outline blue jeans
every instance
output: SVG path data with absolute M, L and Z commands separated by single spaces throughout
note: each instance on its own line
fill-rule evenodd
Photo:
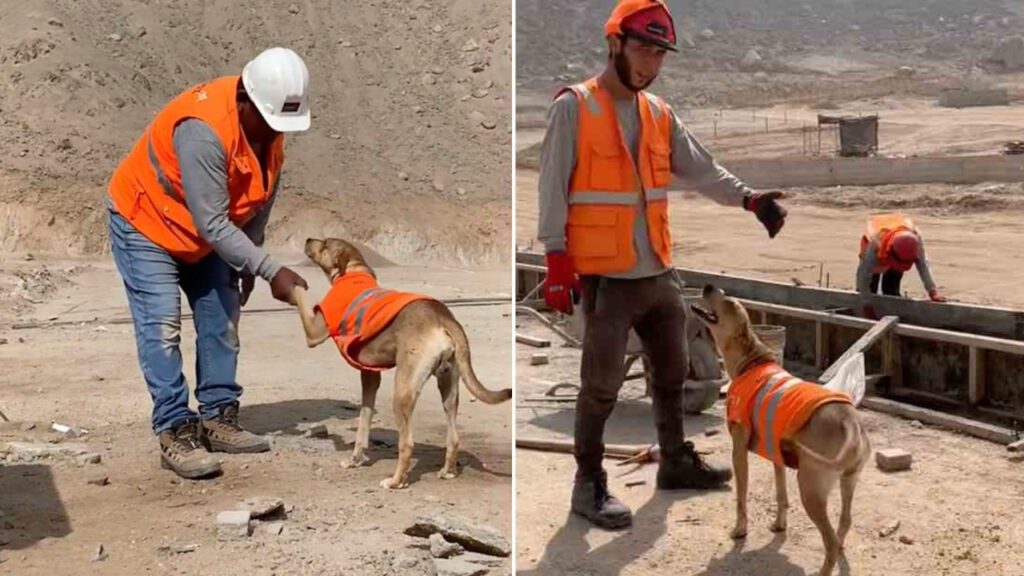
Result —
M 237 402 L 243 390 L 236 380 L 239 345 L 237 329 L 240 305 L 237 278 L 228 265 L 214 252 L 192 266 L 179 261 L 140 233 L 118 213 L 108 209 L 110 238 L 113 257 L 124 283 L 134 326 L 139 363 L 153 401 L 152 426 L 156 434 L 197 417 L 189 407 L 189 391 L 182 369 L 183 364 L 179 346 L 181 338 L 181 301 L 179 289 L 185 293 L 193 312 L 196 334 L 196 394 L 202 420 L 217 416 L 221 408 Z

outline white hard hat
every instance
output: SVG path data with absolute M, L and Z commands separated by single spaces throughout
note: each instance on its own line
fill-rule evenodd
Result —
M 295 132 L 308 130 L 310 124 L 309 97 L 308 93 L 309 75 L 307 67 L 301 58 L 293 51 L 286 48 L 276 47 L 265 50 L 245 65 L 241 76 L 244 89 L 269 126 L 277 132 Z

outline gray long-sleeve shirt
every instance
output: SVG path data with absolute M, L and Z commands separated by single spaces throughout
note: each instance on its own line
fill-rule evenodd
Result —
M 871 238 L 858 267 L 856 281 L 856 288 L 858 293 L 870 293 L 871 278 L 873 274 L 885 271 L 880 266 L 877 253 L 880 239 L 876 236 Z M 930 267 L 925 250 L 924 241 L 920 238 L 919 256 L 915 264 L 923 285 L 929 294 L 937 291 L 937 286 L 932 276 Z
M 574 93 L 567 92 L 554 101 L 548 112 L 548 128 L 543 142 L 540 161 L 538 238 L 544 245 L 547 252 L 566 249 L 565 231 L 568 212 L 568 193 L 570 181 L 577 162 L 578 101 Z M 669 108 L 672 128 L 671 145 L 671 169 L 682 184 L 725 206 L 741 206 L 744 195 L 750 190 L 737 178 L 716 163 L 713 157 L 683 125 L 676 114 Z M 617 278 L 639 278 L 657 275 L 666 269 L 653 251 L 647 228 L 646 207 L 641 204 L 634 222 L 633 243 L 637 261 L 633 269 L 625 273 L 608 275 Z M 637 158 L 639 116 L 636 99 L 614 101 L 621 134 L 633 157 Z
M 281 268 L 262 248 L 266 226 L 276 196 L 279 179 L 275 183 L 269 200 L 241 229 L 228 219 L 227 166 L 226 152 L 214 131 L 203 120 L 187 119 L 174 129 L 173 143 L 179 164 L 186 203 L 192 215 L 198 233 L 231 268 L 239 272 L 245 271 L 258 275 L 269 282 Z

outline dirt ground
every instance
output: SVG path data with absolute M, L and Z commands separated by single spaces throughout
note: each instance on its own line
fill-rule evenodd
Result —
M 732 489 L 702 493 L 693 491 L 657 492 L 654 488 L 656 468 L 652 465 L 632 473 L 607 459 L 611 490 L 634 510 L 634 527 L 624 532 L 601 532 L 568 511 L 575 464 L 569 455 L 517 449 L 517 575 L 532 576 L 563 574 L 598 575 L 784 576 L 817 574 L 823 551 L 821 537 L 801 507 L 794 472 L 788 472 L 789 529 L 779 536 L 768 530 L 775 510 L 772 465 L 752 455 L 750 478 L 750 533 L 744 542 L 735 543 L 728 537 L 736 512 Z M 912 470 L 889 474 L 877 470 L 873 457 L 859 481 L 853 505 L 853 527 L 846 546 L 847 563 L 836 574 L 1007 576 L 1019 574 L 1024 557 L 1024 530 L 1019 521 L 1024 492 L 1019 481 L 1022 463 L 1008 457 L 1004 447 L 913 422 L 861 410 L 874 450 L 897 446 L 914 454 Z M 538 350 L 517 344 L 517 437 L 572 440 L 574 405 L 528 401 L 528 397 L 542 393 L 549 382 L 578 382 L 579 351 L 557 345 L 548 349 L 550 365 L 530 367 L 530 355 Z M 644 399 L 641 383 L 627 383 L 607 427 L 606 442 L 648 444 L 656 441 L 649 399 Z M 685 418 L 686 434 L 710 460 L 729 465 L 731 443 L 725 431 L 721 401 L 707 412 Z M 517 331 L 539 337 L 558 339 L 533 319 L 518 318 Z M 838 488 L 830 500 L 831 519 L 838 522 Z M 882 537 L 879 531 L 899 521 L 896 533 Z
M 256 455 L 223 455 L 224 476 L 201 482 L 182 481 L 160 467 L 149 423 L 150 401 L 138 368 L 131 325 L 108 322 L 129 316 L 122 287 L 113 265 L 108 260 L 32 261 L 4 259 L 4 272 L 29 278 L 28 289 L 36 290 L 45 276 L 53 288 L 8 316 L 12 323 L 57 318 L 77 323 L 64 327 L 16 330 L 6 320 L 0 330 L 0 381 L 4 382 L 0 408 L 14 422 L 0 427 L 0 445 L 13 440 L 48 441 L 51 420 L 84 428 L 89 432 L 77 440 L 102 455 L 102 464 L 81 467 L 68 458 L 0 463 L 0 573 L 24 575 L 79 574 L 280 574 L 432 574 L 428 551 L 411 548 L 402 532 L 418 515 L 446 512 L 495 528 L 512 541 L 512 403 L 485 407 L 464 393 L 460 413 L 461 475 L 447 482 L 435 477 L 443 462 L 446 424 L 436 388 L 429 383 L 413 417 L 416 443 L 410 489 L 390 493 L 377 485 L 395 467 L 397 436 L 391 411 L 392 372 L 386 373 L 378 401 L 368 467 L 350 471 L 339 465 L 351 450 L 360 395 L 357 372 L 347 367 L 331 344 L 307 351 L 294 313 L 242 313 L 239 379 L 245 387 L 241 417 L 247 428 L 272 437 L 273 452 Z M 382 284 L 445 298 L 509 295 L 507 270 L 439 267 L 379 267 Z M 478 376 L 491 388 L 511 387 L 511 306 L 453 307 L 468 333 Z M 248 540 L 217 542 L 216 513 L 235 508 L 239 500 L 257 496 L 281 497 L 288 509 L 282 534 L 274 535 L 261 523 Z M 187 321 L 182 345 L 189 382 L 193 382 L 194 336 Z M 261 282 L 246 310 L 278 308 Z M 304 438 L 299 424 L 324 421 L 330 438 Z M 328 284 L 319 272 L 300 264 L 314 294 L 322 294 Z M 109 475 L 109 486 L 87 485 L 87 479 L 94 473 Z M 174 553 L 160 548 L 199 545 L 192 553 Z M 109 556 L 104 562 L 90 561 L 101 543 Z M 510 560 L 490 574 L 511 573 Z M 35 430 L 22 431 L 25 422 L 37 422 Z M 296 253 L 286 263 L 302 262 Z
M 832 287 L 853 289 L 858 258 L 858 243 L 869 214 L 881 203 L 903 198 L 925 197 L 929 208 L 913 208 L 923 202 L 885 207 L 907 211 L 923 231 L 935 279 L 943 293 L 957 301 L 1017 308 L 1024 306 L 1024 294 L 1018 288 L 1024 280 L 1024 255 L 1011 248 L 1020 244 L 1020 203 L 1009 209 L 998 203 L 996 209 L 944 210 L 941 201 L 954 189 L 944 185 L 857 189 L 792 191 L 786 228 L 771 241 L 754 216 L 735 208 L 724 208 L 696 194 L 677 194 L 670 199 L 670 214 L 674 237 L 674 257 L 677 266 L 787 282 L 794 278 L 816 286 L 821 268 Z M 517 171 L 517 245 L 528 248 L 536 234 L 537 172 L 521 169 Z M 902 287 L 915 298 L 927 297 L 914 271 L 909 272 Z M 1019 201 L 1022 193 L 1019 186 L 1011 185 L 1012 196 Z M 531 247 L 542 250 L 536 240 Z

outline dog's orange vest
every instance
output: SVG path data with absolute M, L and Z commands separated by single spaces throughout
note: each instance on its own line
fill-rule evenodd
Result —
M 755 441 L 755 451 L 763 457 L 775 463 L 797 469 L 798 460 L 796 455 L 782 450 L 781 441 L 791 438 L 807 421 L 817 409 L 827 403 L 838 402 L 852 403 L 846 394 L 830 391 L 820 385 L 804 381 L 791 375 L 774 362 L 767 362 L 748 370 L 732 381 L 727 396 L 727 419 L 750 430 Z
M 191 214 L 185 202 L 180 170 L 173 142 L 173 131 L 182 120 L 194 118 L 204 121 L 216 134 L 226 154 L 228 218 L 237 225 L 242 226 L 268 201 L 283 164 L 283 135 L 277 136 L 266 153 L 267 183 L 263 182 L 260 162 L 249 145 L 240 125 L 236 103 L 239 76 L 227 76 L 190 88 L 171 101 L 155 118 L 114 173 L 108 191 L 116 210 L 142 234 L 176 258 L 188 263 L 195 263 L 211 252 L 211 247 L 199 236 Z
M 339 276 L 333 283 L 331 288 L 316 308 L 324 317 L 330 334 L 346 361 L 356 369 L 371 371 L 383 371 L 395 365 L 369 366 L 359 363 L 357 359 L 361 348 L 386 328 L 407 305 L 415 301 L 432 299 L 427 296 L 381 289 L 372 274 L 364 272 L 351 272 Z
M 900 213 L 873 215 L 868 221 L 866 232 L 861 238 L 860 249 L 860 256 L 863 257 L 866 250 L 872 239 L 877 237 L 879 241 L 876 254 L 879 267 L 887 269 L 893 267 L 890 257 L 892 243 L 898 233 L 902 231 L 909 231 L 919 235 L 920 233 L 911 219 Z
M 612 95 L 594 78 L 584 83 L 563 89 L 558 95 L 570 90 L 576 95 L 579 105 L 577 136 L 577 160 L 568 189 L 567 250 L 577 273 L 598 275 L 630 271 L 637 263 L 633 243 L 634 220 L 642 203 L 646 204 L 648 234 L 654 252 L 665 267 L 671 265 L 672 242 L 669 229 L 667 191 L 671 180 L 671 120 L 669 107 L 657 97 L 642 91 L 637 94 L 640 129 L 636 163 L 621 136 Z

